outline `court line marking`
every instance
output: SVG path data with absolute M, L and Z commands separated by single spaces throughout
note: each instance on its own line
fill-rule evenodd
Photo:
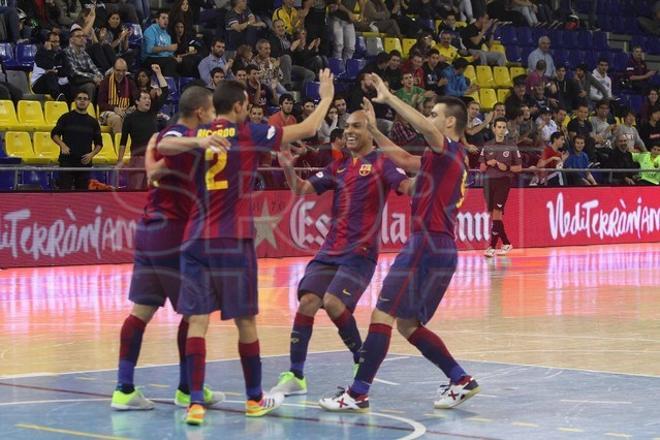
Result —
M 108 440 L 129 440 L 129 437 L 107 436 L 109 435 L 98 434 L 87 432 L 64 429 L 57 428 L 53 428 L 48 426 L 32 424 L 26 424 L 20 423 L 13 426 L 18 428 L 35 430 L 40 431 L 62 434 L 73 435 L 73 436 L 90 438 Z
M 632 438 L 632 435 L 627 434 L 623 433 L 615 433 L 609 432 L 604 434 L 606 435 L 604 436 L 608 436 L 622 438 Z
M 512 422 L 511 425 L 515 426 L 524 427 L 534 428 L 538 428 L 541 426 L 535 423 L 523 422 Z
M 561 399 L 560 402 L 571 403 L 578 403 L 599 404 L 610 404 L 614 405 L 623 404 L 633 404 L 633 402 L 627 401 L 608 401 L 586 400 L 579 400 Z
M 34 404 L 57 403 L 73 403 L 80 402 L 103 401 L 109 401 L 112 399 L 109 397 L 105 398 L 101 398 L 79 399 L 58 399 L 44 400 L 24 401 L 8 402 L 0 403 L 0 406 L 7 406 L 30 405 Z
M 398 383 L 389 381 L 377 378 L 373 378 L 374 382 L 377 382 L 386 384 L 396 386 L 401 385 Z
M 408 359 L 411 357 L 409 356 L 401 356 L 399 357 L 392 357 L 384 359 L 383 362 L 388 362 L 402 360 Z
M 564 432 L 566 432 L 581 433 L 585 431 L 582 429 L 577 428 L 559 427 L 558 430 Z

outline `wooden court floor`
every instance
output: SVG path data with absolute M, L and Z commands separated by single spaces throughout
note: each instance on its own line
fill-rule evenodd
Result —
M 632 244 L 628 245 L 516 250 L 508 257 L 487 260 L 478 252 L 461 252 L 458 270 L 436 316 L 428 325 L 440 334 L 457 359 L 660 376 L 660 244 Z M 0 376 L 110 369 L 116 368 L 119 329 L 130 307 L 127 297 L 131 264 L 0 270 Z M 266 355 L 287 355 L 290 327 L 297 305 L 295 288 L 309 258 L 261 259 L 259 269 L 261 315 L 259 319 L 262 353 Z M 146 330 L 140 365 L 177 363 L 175 340 L 178 316 L 168 307 L 159 312 Z M 231 322 L 222 322 L 215 316 L 207 345 L 209 359 L 236 358 L 236 336 Z M 395 255 L 381 255 L 376 273 L 356 312 L 360 328 L 365 331 L 382 281 Z M 325 316 L 318 315 L 310 351 L 343 349 L 332 323 Z M 391 351 L 395 353 L 417 353 L 399 336 L 393 336 Z M 275 378 L 264 378 L 265 384 Z

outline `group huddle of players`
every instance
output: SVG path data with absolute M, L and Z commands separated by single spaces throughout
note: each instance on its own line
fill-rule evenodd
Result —
M 147 154 L 146 169 L 151 181 L 145 213 L 137 229 L 134 267 L 129 296 L 134 305 L 121 330 L 118 383 L 110 405 L 117 410 L 147 410 L 155 407 L 134 385 L 134 373 L 146 325 L 168 297 L 182 318 L 178 330 L 180 377 L 174 403 L 187 409 L 185 422 L 194 426 L 204 422 L 205 408 L 222 402 L 224 395 L 205 386 L 206 336 L 210 314 L 219 309 L 223 320 L 233 319 L 238 330 L 238 349 L 245 380 L 247 416 L 262 416 L 278 408 L 286 396 L 306 394 L 308 385 L 303 371 L 316 312 L 324 307 L 354 359 L 353 385 L 319 402 L 323 410 L 361 412 L 369 410 L 368 391 L 388 350 L 394 321 L 400 333 L 449 378 L 449 384 L 441 387 L 435 408 L 452 408 L 479 392 L 479 385 L 453 358 L 440 338 L 425 327 L 437 308 L 451 280 L 457 263 L 454 229 L 456 214 L 464 198 L 467 174 L 464 149 L 459 140 L 468 120 L 464 103 L 456 98 L 441 98 L 428 119 L 392 94 L 377 74 L 369 76 L 378 95 L 372 101 L 389 105 L 425 137 L 428 147 L 422 156 L 410 155 L 378 130 L 372 103 L 365 99 L 362 110 L 350 114 L 345 131 L 346 150 L 343 156 L 304 181 L 296 174 L 288 143 L 314 136 L 333 101 L 334 89 L 331 72 L 320 71 L 320 101 L 314 113 L 299 124 L 282 127 L 248 123 L 248 97 L 242 83 L 224 80 L 213 93 L 200 87 L 189 87 L 180 98 L 180 119 L 151 140 Z M 297 195 L 334 191 L 330 228 L 323 245 L 307 267 L 298 287 L 299 306 L 291 330 L 290 351 L 291 367 L 270 391 L 263 391 L 259 341 L 255 318 L 258 313 L 257 261 L 253 239 L 255 234 L 250 196 L 261 155 L 275 151 L 290 188 Z M 362 339 L 352 312 L 371 280 L 378 259 L 381 215 L 390 190 L 411 198 L 412 232 L 384 280 L 366 338 Z

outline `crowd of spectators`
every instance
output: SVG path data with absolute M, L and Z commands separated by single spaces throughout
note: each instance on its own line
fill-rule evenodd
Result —
M 347 61 L 356 54 L 356 35 L 365 31 L 417 38 L 405 57 L 400 50 L 382 51 L 368 61 L 352 83 L 338 78 L 344 86 L 316 136 L 293 146 L 300 166 L 324 166 L 341 149 L 341 135 L 348 113 L 360 109 L 362 98 L 375 96 L 368 73 L 379 74 L 401 99 L 428 116 L 437 96 L 447 95 L 465 97 L 470 117 L 464 140 L 473 169 L 483 144 L 492 138 L 491 122 L 503 116 L 508 122 L 506 141 L 519 146 L 525 168 L 584 168 L 590 171 L 560 175 L 559 184 L 658 183 L 659 173 L 634 173 L 628 176 L 595 172 L 596 168 L 660 167 L 660 106 L 658 102 L 657 73 L 646 66 L 643 47 L 632 47 L 626 71 L 614 71 L 603 57 L 592 71 L 586 64 L 569 65 L 555 62 L 550 37 L 542 36 L 526 60 L 528 73 L 513 78 L 513 89 L 507 98 L 484 110 L 469 96 L 479 92 L 479 86 L 465 75 L 470 65 L 508 66 L 505 52 L 496 48 L 498 29 L 511 25 L 556 28 L 572 21 L 565 2 L 557 0 L 493 0 L 283 0 L 277 8 L 272 2 L 240 0 L 222 1 L 177 0 L 168 10 L 152 11 L 147 0 L 45 0 L 41 2 L 4 0 L 0 12 L 6 24 L 6 38 L 17 43 L 32 42 L 39 45 L 30 77 L 32 90 L 56 100 L 75 101 L 82 91 L 99 110 L 98 121 L 119 137 L 119 165 L 130 148 L 131 166 L 142 166 L 145 142 L 177 110 L 171 96 L 171 84 L 195 84 L 213 89 L 225 78 L 245 82 L 250 96 L 250 119 L 284 126 L 303 119 L 315 108 L 314 96 L 305 96 L 321 68 L 330 66 L 332 58 Z M 419 153 L 424 148 L 419 135 L 387 106 L 375 105 L 379 127 L 401 145 Z M 645 97 L 638 115 L 621 103 L 617 95 L 622 89 Z M 18 100 L 21 92 L 7 83 L 0 86 L 0 98 Z M 553 184 L 550 174 L 536 173 L 530 184 Z M 145 187 L 139 176 L 130 183 L 131 188 Z M 592 20 L 581 25 L 594 28 L 598 25 Z M 644 23 L 652 30 L 654 21 Z M 262 166 L 277 164 L 267 160 Z

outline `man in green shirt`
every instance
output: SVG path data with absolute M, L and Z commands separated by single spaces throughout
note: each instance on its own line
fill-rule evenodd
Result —
M 396 96 L 414 108 L 417 108 L 418 103 L 422 101 L 425 91 L 424 89 L 414 85 L 414 78 L 412 72 L 404 72 L 402 78 L 402 88 L 396 91 L 395 94 Z
M 657 171 L 640 172 L 640 184 L 645 184 L 660 185 L 660 145 L 651 147 L 650 152 L 632 153 L 633 160 L 639 163 L 641 169 L 657 169 Z

